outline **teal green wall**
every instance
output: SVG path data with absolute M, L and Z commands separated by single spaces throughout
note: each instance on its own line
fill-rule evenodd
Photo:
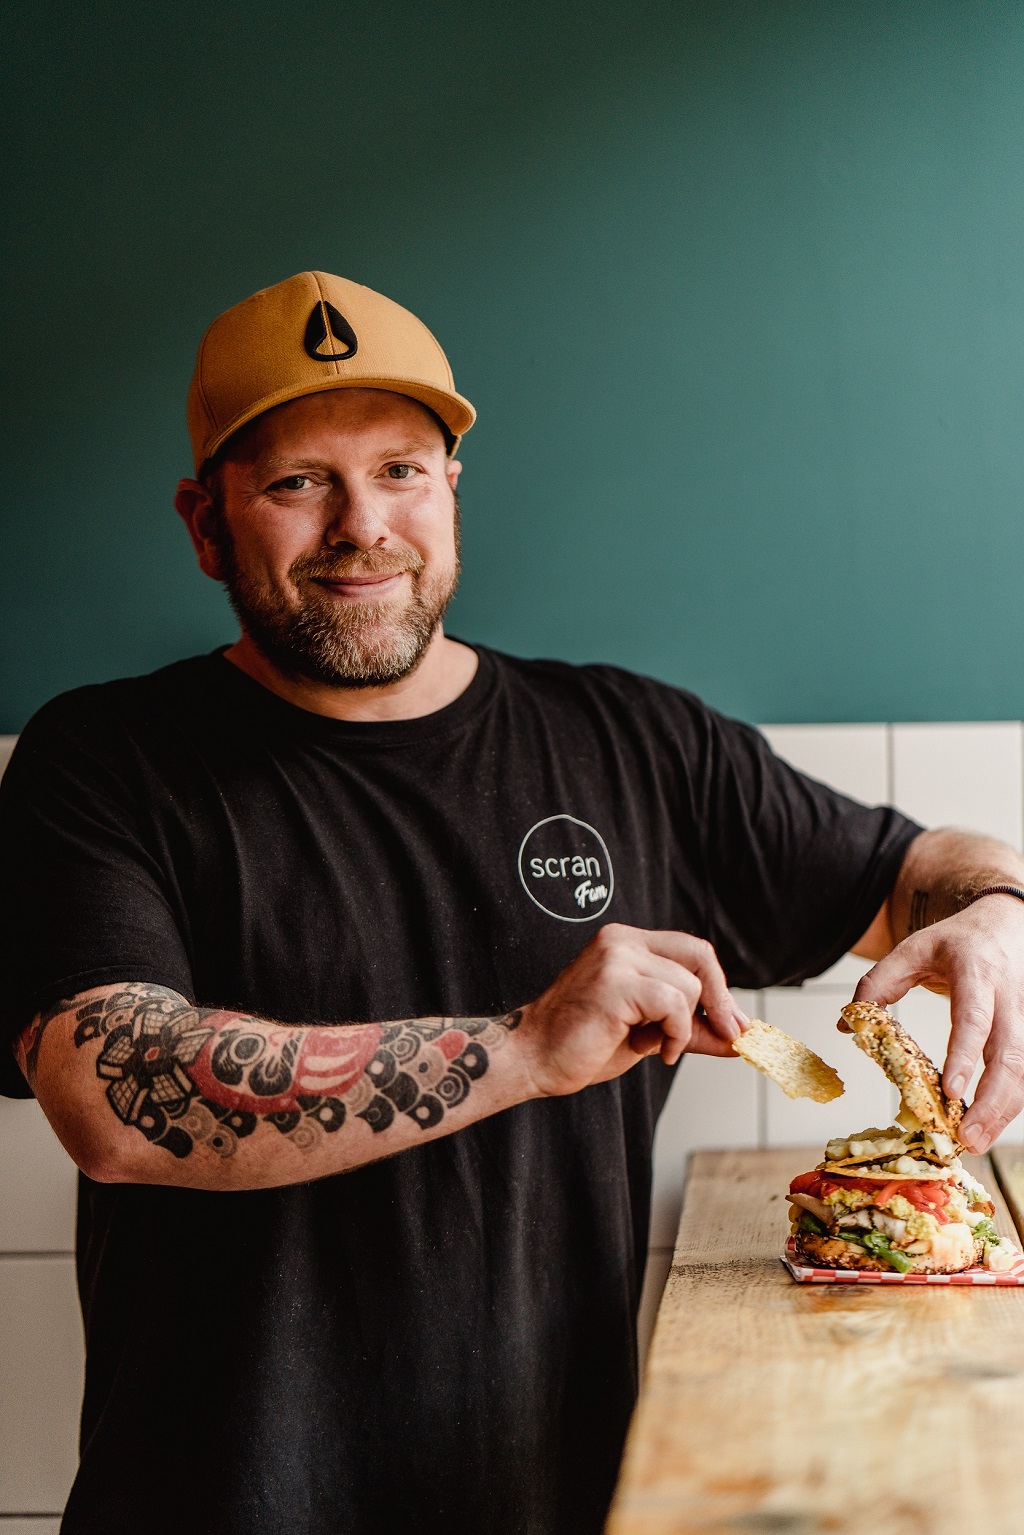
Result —
M 721 707 L 760 720 L 1024 717 L 1024 184 L 1024 9 L 1019 0 L 777 0 L 396 4 L 296 3 L 38 4 L 10 8 L 2 36 L 8 133 L 3 342 L 5 461 L 0 730 L 14 731 L 47 696 L 76 684 L 145 669 L 230 639 L 234 625 L 220 592 L 199 575 L 169 499 L 187 460 L 182 404 L 198 336 L 216 311 L 302 267 L 323 266 L 380 288 L 421 314 L 441 338 L 481 419 L 463 449 L 466 570 L 451 629 L 520 653 L 616 661 L 695 688 Z

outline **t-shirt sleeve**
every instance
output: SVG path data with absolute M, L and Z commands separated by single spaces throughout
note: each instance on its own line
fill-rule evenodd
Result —
M 0 1093 L 18 1098 L 31 1095 L 10 1048 L 15 1038 L 39 1010 L 93 986 L 133 980 L 165 985 L 191 998 L 191 967 L 152 836 L 138 810 L 128 762 L 120 761 L 111 737 L 118 732 L 80 702 L 81 695 L 69 695 L 46 706 L 25 728 L 0 786 L 0 953 L 4 982 L 0 1021 Z
M 775 755 L 760 732 L 707 710 L 703 781 L 700 785 L 709 927 L 731 984 L 754 988 L 796 982 L 821 973 L 848 951 L 866 931 L 895 883 L 907 848 L 922 828 L 891 807 L 867 807 L 804 775 Z

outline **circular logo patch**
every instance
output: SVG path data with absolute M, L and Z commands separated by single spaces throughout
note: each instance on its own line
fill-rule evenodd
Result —
M 549 915 L 563 921 L 586 922 L 602 915 L 610 904 L 614 888 L 614 877 L 608 849 L 600 834 L 589 824 L 567 814 L 558 814 L 538 822 L 525 836 L 519 849 L 518 864 L 521 883 L 532 901 Z

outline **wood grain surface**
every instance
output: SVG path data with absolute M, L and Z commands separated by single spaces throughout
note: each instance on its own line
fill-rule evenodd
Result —
M 999 1187 L 1019 1232 L 1024 1233 L 1024 1146 L 995 1147 L 990 1155 L 994 1165 Z
M 820 1161 L 819 1148 L 695 1153 L 691 1166 L 676 1252 L 658 1318 L 640 1399 L 631 1431 L 606 1535 L 914 1535 L 1021 1535 L 1024 1530 L 1024 1288 L 795 1284 L 778 1259 L 788 1232 L 786 1192 L 790 1178 Z M 998 1227 L 1012 1235 L 1013 1225 L 986 1158 L 964 1160 L 996 1197 Z

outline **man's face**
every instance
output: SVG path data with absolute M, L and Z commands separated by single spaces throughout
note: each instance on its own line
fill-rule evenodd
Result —
M 240 455 L 226 460 L 217 475 L 212 559 L 203 568 L 223 581 L 244 630 L 267 657 L 287 675 L 341 687 L 385 686 L 410 673 L 421 659 L 454 593 L 459 569 L 456 488 L 460 465 L 447 461 L 441 430 L 428 411 L 406 396 L 370 389 L 344 389 L 305 396 L 264 413 L 243 436 Z

